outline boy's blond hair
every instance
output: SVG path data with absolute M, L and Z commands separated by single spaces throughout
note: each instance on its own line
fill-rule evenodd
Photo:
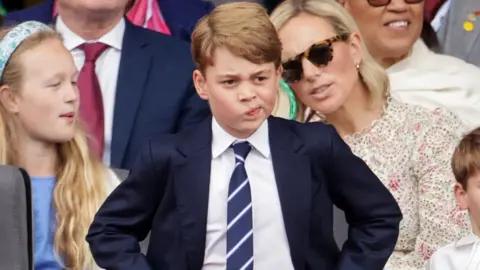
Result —
M 462 140 L 455 150 L 452 157 L 451 166 L 457 182 L 461 185 L 464 190 L 467 190 L 468 183 L 468 179 L 480 172 L 480 127 L 468 133 Z
M 210 14 L 202 18 L 197 24 L 192 36 L 192 41 L 191 48 L 196 68 L 203 73 L 208 65 L 213 65 L 213 54 L 216 48 L 224 48 L 235 55 L 256 64 L 274 63 L 277 68 L 281 65 L 281 53 L 282 47 L 276 29 L 270 21 L 265 9 L 260 5 L 255 3 L 241 2 L 218 5 Z

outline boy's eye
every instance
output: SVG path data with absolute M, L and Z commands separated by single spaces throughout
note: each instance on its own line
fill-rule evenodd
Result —
M 222 81 L 222 84 L 229 85 L 231 85 L 235 83 L 235 81 L 233 80 L 226 80 Z

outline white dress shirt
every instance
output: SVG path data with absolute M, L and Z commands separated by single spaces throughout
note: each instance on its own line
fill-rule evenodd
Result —
M 56 22 L 56 30 L 64 37 L 64 45 L 72 54 L 76 67 L 80 71 L 84 64 L 85 60 L 84 50 L 77 48 L 84 43 L 100 42 L 110 46 L 97 60 L 95 69 L 102 93 L 104 113 L 104 136 L 105 140 L 104 145 L 103 161 L 106 165 L 110 165 L 112 132 L 115 99 L 117 82 L 121 56 L 121 52 L 125 28 L 125 22 L 123 18 L 113 29 L 97 40 L 87 41 L 76 34 L 69 29 L 62 20 L 58 15 Z
M 440 8 L 437 12 L 431 23 L 432 27 L 435 31 L 438 31 L 443 23 L 444 23 L 445 17 L 446 17 L 451 4 L 451 0 L 447 0 Z
M 279 196 L 275 179 L 270 149 L 268 131 L 268 121 L 265 121 L 256 132 L 246 139 L 253 147 L 245 161 L 245 166 L 249 180 L 251 190 L 253 218 L 254 270 L 293 270 L 289 246 L 285 229 Z M 236 139 L 221 128 L 214 117 L 212 123 L 212 131 L 213 135 L 212 146 L 211 177 L 210 181 L 205 254 L 203 270 L 226 270 L 227 203 L 229 184 L 235 165 L 235 158 L 233 150 L 230 146 L 234 141 L 246 141 Z
M 480 238 L 473 234 L 472 234 L 441 248 L 436 251 L 431 258 L 426 270 L 480 270 Z

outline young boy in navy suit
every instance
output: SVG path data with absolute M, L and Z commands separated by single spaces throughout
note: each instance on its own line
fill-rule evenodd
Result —
M 393 197 L 362 160 L 353 155 L 333 127 L 319 123 L 302 124 L 269 116 L 274 107 L 281 73 L 281 44 L 275 30 L 263 8 L 255 3 L 231 3 L 218 6 L 213 12 L 199 22 L 192 36 L 192 50 L 197 68 L 193 75 L 196 89 L 200 97 L 209 102 L 213 116 L 193 130 L 149 141 L 127 179 L 108 198 L 97 214 L 87 237 L 93 255 L 98 265 L 104 269 L 211 270 L 290 270 L 325 269 L 358 270 L 379 270 L 383 268 L 396 243 L 401 213 Z M 348 239 L 340 252 L 333 238 L 332 218 L 333 203 L 345 212 L 350 227 Z M 151 234 L 147 256 L 141 254 L 138 242 L 143 240 L 150 230 Z

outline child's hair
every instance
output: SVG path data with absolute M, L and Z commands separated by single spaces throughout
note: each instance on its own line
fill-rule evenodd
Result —
M 218 5 L 212 12 L 201 19 L 198 23 L 192 35 L 192 43 L 191 48 L 196 68 L 203 73 L 207 65 L 213 65 L 213 53 L 218 48 L 224 48 L 235 55 L 256 64 L 274 63 L 277 68 L 281 65 L 281 44 L 275 28 L 271 22 L 264 8 L 260 5 L 255 3 L 241 2 Z
M 452 157 L 451 166 L 457 182 L 461 185 L 464 190 L 467 190 L 468 183 L 468 179 L 480 172 L 480 127 L 468 133 L 459 143 L 454 152 Z
M 53 196 L 53 205 L 56 212 L 56 224 L 54 246 L 57 254 L 62 257 L 66 268 L 78 270 L 88 269 L 95 264 L 85 238 L 96 212 L 107 196 L 107 170 L 95 156 L 89 152 L 87 140 L 78 123 L 74 135 L 70 141 L 58 145 L 58 160 L 56 178 L 56 183 Z M 13 91 L 21 93 L 24 76 L 23 71 L 28 62 L 22 61 L 21 55 L 48 40 L 57 40 L 62 43 L 60 35 L 52 30 L 43 30 L 28 37 L 20 44 L 9 58 L 0 81 L 0 86 L 7 85 Z M 13 122 L 13 117 L 0 103 L 0 164 L 19 166 L 17 131 Z M 13 28 L 9 28 L 0 32 L 1 40 Z

